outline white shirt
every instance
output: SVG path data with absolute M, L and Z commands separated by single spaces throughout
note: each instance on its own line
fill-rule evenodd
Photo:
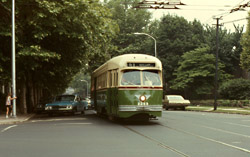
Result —
M 11 98 L 12 97 L 8 96 L 6 101 L 6 105 L 11 105 Z

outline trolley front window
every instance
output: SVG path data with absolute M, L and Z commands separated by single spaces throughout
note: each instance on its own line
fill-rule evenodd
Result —
M 151 86 L 154 85 L 152 86 L 157 85 L 161 85 L 161 81 L 158 71 L 154 70 L 144 70 L 146 71 L 142 71 L 143 83 L 143 85 L 147 85 Z
M 140 75 L 140 71 L 138 70 L 127 70 L 129 71 L 124 71 L 122 77 L 121 81 L 121 85 L 141 85 Z
M 152 86 L 159 86 L 161 85 L 161 81 L 159 71 L 157 70 L 142 70 L 144 71 L 136 70 L 124 70 L 123 73 L 121 81 L 121 85 L 135 85 Z

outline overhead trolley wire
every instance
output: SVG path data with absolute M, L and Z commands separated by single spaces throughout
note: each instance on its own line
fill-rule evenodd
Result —
M 245 20 L 246 20 L 250 19 L 250 18 L 243 18 L 241 19 L 234 20 L 232 21 L 228 21 L 221 24 L 226 24 L 240 21 Z

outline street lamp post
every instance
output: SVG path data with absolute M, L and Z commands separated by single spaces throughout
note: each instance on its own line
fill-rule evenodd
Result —
M 88 81 L 84 80 L 79 80 L 82 82 L 86 82 L 87 87 L 86 94 L 86 98 L 88 95 Z
M 16 71 L 15 56 L 15 0 L 12 0 L 12 91 L 13 97 L 16 97 Z M 14 98 L 13 103 L 13 117 L 16 117 L 16 101 Z
M 148 36 L 154 40 L 155 44 L 155 57 L 157 57 L 157 45 L 156 47 L 157 43 L 156 45 L 156 39 L 150 35 L 146 33 L 140 33 L 137 32 L 133 34 L 140 35 L 144 35 Z

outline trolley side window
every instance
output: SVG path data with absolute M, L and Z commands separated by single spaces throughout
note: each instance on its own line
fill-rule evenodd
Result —
M 109 78 L 109 87 L 112 87 L 112 71 L 110 71 L 108 72 Z
M 115 85 L 117 88 L 118 84 L 118 71 L 116 69 L 114 73 L 115 75 Z
M 154 85 L 152 86 L 157 85 L 161 85 L 161 81 L 160 76 L 157 70 L 144 70 L 143 72 L 142 70 L 143 84 L 143 85 L 147 85 L 151 86 Z
M 139 70 L 125 70 L 127 71 L 123 71 L 123 73 L 121 81 L 121 85 L 141 85 L 140 72 Z

